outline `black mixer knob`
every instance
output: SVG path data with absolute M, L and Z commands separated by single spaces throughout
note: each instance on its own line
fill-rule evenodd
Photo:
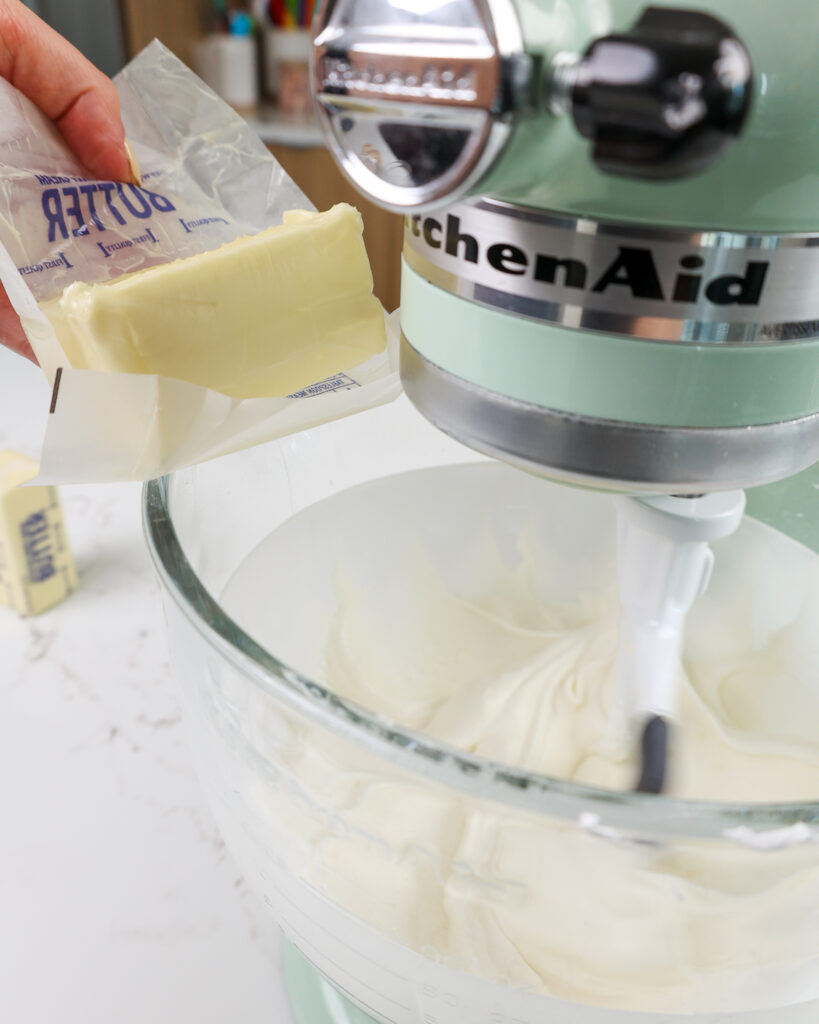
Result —
M 748 114 L 752 91 L 752 64 L 747 50 L 728 25 L 706 13 L 681 9 L 648 7 L 631 30 L 597 39 L 571 69 L 566 99 L 577 129 L 593 142 L 593 159 L 601 170 L 614 174 L 643 178 L 676 179 L 704 170 L 740 131 Z

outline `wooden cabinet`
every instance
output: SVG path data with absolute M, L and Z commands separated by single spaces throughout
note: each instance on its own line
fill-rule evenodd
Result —
M 206 24 L 207 0 L 119 0 L 128 55 L 132 57 L 157 37 L 190 67 L 193 62 L 193 44 L 201 35 Z
M 323 148 L 301 148 L 271 144 L 269 147 L 287 173 L 298 185 L 318 209 L 323 210 L 338 202 L 347 202 L 361 210 L 364 221 L 364 236 L 373 272 L 375 293 L 389 313 L 399 305 L 400 283 L 400 262 L 403 234 L 403 218 L 379 208 L 360 195 L 340 172 L 329 153 Z

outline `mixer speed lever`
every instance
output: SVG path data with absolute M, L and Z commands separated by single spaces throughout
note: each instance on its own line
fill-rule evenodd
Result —
M 593 160 L 602 171 L 625 176 L 660 179 L 680 178 L 706 169 L 741 130 L 748 114 L 752 90 L 752 69 L 748 51 L 727 24 L 705 12 L 649 6 L 631 29 L 595 40 L 580 58 L 560 53 L 554 61 L 551 106 L 554 113 L 570 112 L 578 132 L 593 142 Z

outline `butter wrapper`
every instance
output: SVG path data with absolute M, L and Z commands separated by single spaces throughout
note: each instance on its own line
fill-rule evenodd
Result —
M 244 120 L 156 40 L 116 76 L 124 126 L 142 174 L 140 186 L 90 180 L 49 120 L 9 84 L 0 79 L 0 278 L 52 388 L 51 408 L 40 460 L 39 483 L 100 482 L 149 479 L 390 401 L 399 394 L 397 318 L 387 316 L 387 347 L 358 366 L 340 365 L 287 397 L 238 399 L 182 380 L 148 374 L 81 369 L 73 366 L 41 306 L 60 296 L 70 284 L 101 284 L 128 274 L 213 250 L 282 223 L 286 211 L 315 209 Z

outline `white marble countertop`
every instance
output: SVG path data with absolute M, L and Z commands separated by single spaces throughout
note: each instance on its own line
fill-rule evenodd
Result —
M 168 663 L 159 591 L 141 534 L 138 485 L 63 487 L 64 513 L 80 575 L 79 592 L 39 619 L 24 620 L 0 606 L 0 993 L 0 1021 L 24 1024 L 290 1024 L 278 959 L 278 934 L 227 854 L 193 772 Z M 0 348 L 0 447 L 37 453 L 49 393 L 38 369 Z

